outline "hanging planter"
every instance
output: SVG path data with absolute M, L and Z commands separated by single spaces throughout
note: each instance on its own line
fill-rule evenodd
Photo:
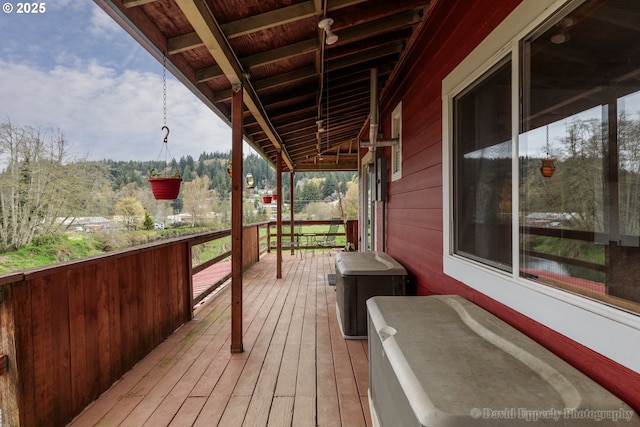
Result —
M 182 179 L 177 167 L 177 163 L 168 151 L 168 138 L 170 131 L 166 124 L 167 120 L 166 89 L 166 57 L 164 57 L 163 72 L 163 105 L 164 125 L 161 129 L 166 132 L 160 152 L 158 156 L 157 161 L 164 155 L 163 164 L 163 173 L 158 172 L 155 168 L 151 168 L 148 180 L 150 184 L 153 196 L 157 200 L 173 200 L 178 198 Z M 167 159 L 171 159 L 173 172 L 171 175 L 167 164 Z
M 271 196 L 273 201 L 276 201 L 277 199 L 277 194 L 273 193 L 275 194 L 271 194 L 273 195 Z
M 172 157 L 172 165 L 174 169 L 174 173 L 169 176 L 168 174 L 167 161 L 164 162 L 164 174 L 159 173 L 154 167 L 150 171 L 150 175 L 148 179 L 153 195 L 156 200 L 173 200 L 178 198 L 180 187 L 182 180 L 181 176 L 178 170 L 176 161 Z M 168 142 L 169 128 L 163 125 L 162 130 L 166 130 L 166 134 L 163 143 L 159 158 L 165 150 L 168 157 L 169 155 L 167 145 Z
M 550 178 L 554 174 L 555 168 L 555 159 L 548 158 L 546 159 L 542 159 L 542 165 L 540 168 L 541 173 L 543 177 Z
M 153 195 L 156 200 L 173 200 L 178 198 L 180 187 L 182 180 L 181 178 L 171 178 L 173 177 L 165 178 L 158 178 L 150 177 L 148 180 L 150 184 Z
M 263 199 L 263 203 L 266 204 L 270 204 L 272 201 L 272 196 L 264 196 L 262 197 Z

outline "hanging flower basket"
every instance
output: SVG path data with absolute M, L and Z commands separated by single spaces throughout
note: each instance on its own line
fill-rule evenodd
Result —
M 272 200 L 275 201 L 277 200 L 277 194 L 272 194 Z
M 151 186 L 151 188 L 154 198 L 158 200 L 172 200 L 177 199 L 179 193 L 182 180 L 180 177 L 175 178 L 173 177 L 164 178 L 162 177 L 150 177 L 148 180 Z
M 154 198 L 158 200 L 173 200 L 178 198 L 180 187 L 182 180 L 181 176 L 178 170 L 176 161 L 171 156 L 171 161 L 175 172 L 169 176 L 167 161 L 165 157 L 164 163 L 164 169 L 163 173 L 158 172 L 155 168 L 151 168 L 149 178 L 148 178 Z M 158 159 L 164 153 L 166 157 L 171 155 L 168 151 L 168 143 L 169 128 L 163 125 L 162 130 L 166 130 L 166 133 Z
M 542 159 L 542 165 L 540 169 L 542 176 L 547 178 L 551 177 L 554 173 L 556 167 L 555 166 L 555 159 L 551 159 L 550 158 L 546 159 Z
M 263 203 L 266 204 L 270 204 L 272 200 L 272 196 L 263 196 Z

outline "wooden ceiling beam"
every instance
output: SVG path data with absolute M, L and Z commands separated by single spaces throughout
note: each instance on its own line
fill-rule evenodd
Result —
M 301 55 L 318 50 L 319 48 L 319 41 L 316 39 L 311 39 L 288 45 L 239 59 L 248 68 L 252 67 L 266 65 L 279 61 Z
M 411 25 L 419 21 L 420 17 L 418 13 L 412 11 L 371 23 L 364 24 L 359 26 L 344 30 L 340 34 L 339 44 L 343 44 L 350 41 L 360 40 L 367 37 L 397 29 L 404 26 Z M 320 44 L 319 39 L 311 39 L 246 57 L 240 59 L 240 63 L 248 68 L 265 65 L 311 52 L 319 50 Z M 360 54 L 329 61 L 329 72 L 337 69 L 385 56 L 391 53 L 401 52 L 403 46 L 402 42 L 393 42 L 385 46 L 367 50 Z M 222 72 L 218 66 L 211 66 L 197 71 L 199 82 L 203 82 L 218 77 Z
M 167 40 L 167 44 L 168 54 L 172 55 L 194 49 L 200 47 L 204 46 L 204 44 L 196 32 L 192 32 L 183 35 L 172 37 Z
M 322 13 L 321 0 L 311 0 L 306 2 L 278 9 L 224 24 L 220 26 L 227 39 L 232 39 L 282 25 L 311 17 Z M 190 33 L 170 38 L 168 43 L 169 45 L 168 54 L 174 54 L 204 46 L 196 32 Z M 337 10 L 361 3 L 366 0 L 338 0 L 329 2 L 328 10 L 329 12 Z M 158 0 L 124 0 L 125 7 L 133 7 L 142 5 L 153 2 Z
M 341 9 L 359 4 L 364 2 L 367 0 L 326 0 L 328 1 L 327 8 L 327 12 L 332 12 Z
M 275 76 L 252 82 L 258 92 L 259 91 L 276 87 L 280 85 L 316 77 L 318 76 L 314 65 L 309 67 L 302 68 L 291 72 L 279 74 Z
M 123 0 L 123 5 L 127 8 L 137 7 L 140 6 L 157 1 L 158 0 Z
M 367 50 L 359 54 L 330 61 L 328 65 L 328 71 L 331 72 L 335 71 L 362 63 L 378 59 L 389 55 L 401 53 L 403 46 L 403 44 L 399 42 L 395 42 L 384 46 L 382 46 Z
M 276 149 L 283 151 L 285 163 L 292 169 L 293 164 L 280 138 L 271 123 L 255 91 L 249 81 L 245 78 L 246 74 L 218 24 L 204 0 L 176 0 L 176 3 L 181 10 L 229 81 L 231 85 L 244 90 L 243 102 L 262 127 Z
M 385 18 L 344 29 L 335 32 L 339 37 L 338 41 L 334 46 L 336 47 L 343 44 L 367 38 L 417 24 L 421 19 L 420 13 L 413 11 L 405 12 Z
M 239 37 L 300 20 L 317 15 L 313 1 L 306 1 L 308 2 L 293 5 L 267 12 L 257 15 L 248 17 L 221 25 L 222 29 L 229 39 Z

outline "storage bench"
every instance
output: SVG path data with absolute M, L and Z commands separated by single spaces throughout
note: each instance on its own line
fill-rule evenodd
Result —
M 341 252 L 336 254 L 335 260 L 336 276 L 336 312 L 343 337 L 355 339 L 367 339 L 367 313 L 366 300 L 372 296 L 381 295 L 406 295 L 406 288 L 407 274 L 406 269 L 388 254 L 381 252 Z
M 542 425 L 565 426 L 640 426 L 640 419 L 628 405 L 570 365 L 531 339 L 483 309 L 458 296 L 382 297 L 373 297 L 367 301 L 369 350 L 369 399 L 374 426 L 390 427 L 403 426 L 519 426 Z

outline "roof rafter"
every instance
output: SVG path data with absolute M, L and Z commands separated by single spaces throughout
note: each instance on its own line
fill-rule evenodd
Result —
M 245 93 L 244 102 L 276 148 L 283 151 L 285 163 L 293 171 L 293 164 L 281 140 L 269 119 L 255 91 L 247 79 L 241 65 L 205 2 L 201 0 L 176 0 L 176 3 L 192 26 L 232 85 L 241 86 Z

